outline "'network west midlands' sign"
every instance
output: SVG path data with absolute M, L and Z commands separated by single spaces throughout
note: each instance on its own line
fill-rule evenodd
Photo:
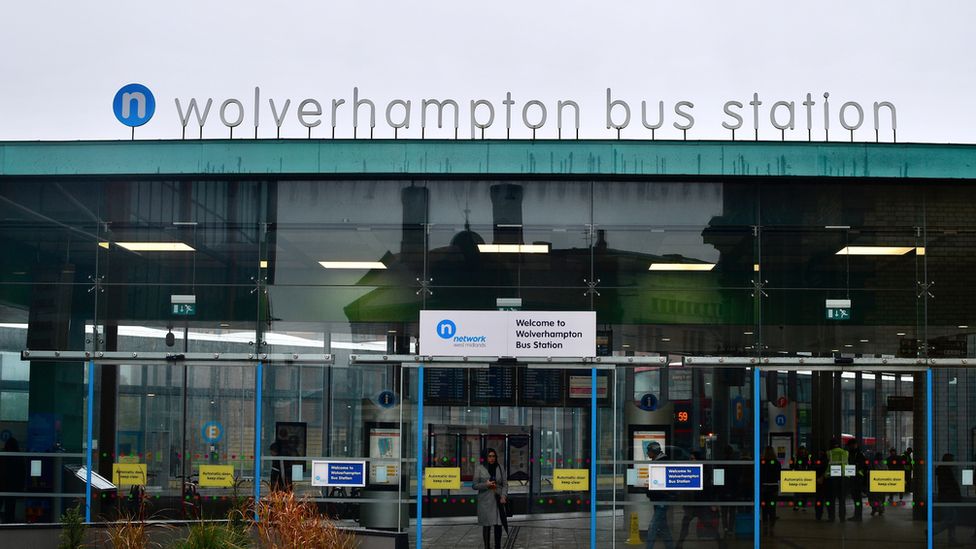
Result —
M 590 357 L 595 355 L 596 317 L 595 312 L 459 311 L 420 311 L 420 354 L 437 356 L 494 356 L 517 357 Z

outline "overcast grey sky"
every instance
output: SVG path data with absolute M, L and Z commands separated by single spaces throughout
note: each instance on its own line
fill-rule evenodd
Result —
M 779 139 L 768 118 L 768 107 L 778 100 L 795 102 L 796 128 L 787 139 L 806 139 L 806 116 L 801 103 L 811 92 L 814 140 L 823 140 L 822 93 L 831 92 L 831 141 L 849 140 L 851 135 L 840 127 L 836 112 L 845 101 L 856 101 L 865 107 L 866 122 L 854 140 L 874 141 L 872 102 L 889 101 L 897 107 L 899 141 L 976 143 L 976 55 L 976 2 L 943 0 L 927 2 L 826 0 L 817 2 L 699 0 L 692 2 L 502 1 L 487 3 L 449 1 L 261 2 L 173 1 L 162 3 L 33 1 L 9 3 L 0 24 L 0 140 L 129 139 L 129 129 L 115 120 L 110 103 L 118 88 L 131 81 L 147 85 L 156 97 L 157 109 L 152 121 L 136 130 L 136 139 L 180 138 L 181 126 L 173 99 L 215 100 L 203 137 L 228 136 L 216 113 L 223 100 L 236 97 L 244 106 L 244 120 L 234 137 L 253 138 L 253 87 L 262 87 L 260 137 L 275 137 L 275 125 L 267 99 L 293 100 L 281 129 L 283 138 L 308 136 L 295 114 L 298 102 L 311 97 L 323 105 L 322 125 L 312 130 L 312 137 L 330 137 L 330 100 L 340 97 L 348 102 L 337 113 L 337 136 L 352 136 L 351 103 L 353 86 L 378 105 L 376 137 L 392 137 L 393 131 L 384 120 L 385 105 L 397 98 L 413 101 L 411 127 L 400 131 L 400 137 L 420 137 L 420 100 L 453 98 L 460 103 L 460 137 L 469 138 L 469 100 L 491 100 L 497 117 L 485 137 L 505 137 L 503 98 L 513 92 L 513 138 L 531 135 L 520 119 L 526 100 L 542 101 L 550 115 L 537 137 L 556 137 L 556 100 L 576 100 L 581 106 L 581 137 L 614 138 L 617 132 L 605 129 L 606 87 L 632 106 L 632 123 L 620 134 L 625 138 L 651 138 L 640 122 L 640 101 L 647 100 L 654 119 L 658 100 L 665 102 L 665 123 L 657 138 L 680 138 L 673 104 L 690 100 L 695 121 L 688 139 L 729 139 L 723 105 L 729 99 L 747 103 L 757 91 L 761 100 L 760 139 Z M 746 103 L 738 139 L 753 138 L 751 107 Z M 427 136 L 454 136 L 451 131 L 428 127 Z M 882 139 L 890 140 L 887 117 L 882 117 Z M 359 136 L 368 135 L 368 125 L 361 118 Z M 530 122 L 538 119 L 538 109 L 530 111 Z

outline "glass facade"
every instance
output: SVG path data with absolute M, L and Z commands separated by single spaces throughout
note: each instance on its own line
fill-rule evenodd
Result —
M 857 440 L 865 459 L 841 497 L 851 517 L 879 518 L 881 509 L 907 547 L 924 543 L 928 505 L 934 503 L 935 546 L 969 542 L 976 517 L 972 472 L 976 463 L 976 378 L 962 361 L 976 358 L 976 191 L 966 179 L 852 177 L 760 175 L 532 175 L 363 174 L 261 175 L 214 167 L 183 175 L 108 175 L 96 165 L 85 175 L 61 176 L 53 164 L 43 176 L 0 175 L 0 234 L 7 252 L 0 268 L 0 435 L 4 459 L 3 522 L 51 522 L 85 493 L 84 467 L 90 420 L 94 470 L 108 481 L 144 465 L 144 485 L 93 490 L 92 518 L 112 518 L 143 501 L 166 517 L 218 516 L 261 483 L 292 488 L 350 524 L 408 532 L 417 544 L 417 464 L 460 467 L 461 490 L 426 490 L 420 503 L 425 547 L 481 542 L 474 478 L 489 447 L 506 467 L 517 542 L 615 545 L 664 541 L 662 521 L 675 541 L 743 546 L 826 539 L 851 544 L 886 542 L 890 528 L 805 528 L 827 518 L 831 476 L 818 471 L 830 449 Z M 522 361 L 425 367 L 422 390 L 418 363 L 362 358 L 417 354 L 420 310 L 495 310 L 498 298 L 520 298 L 522 310 L 597 312 L 597 355 L 609 358 L 592 386 L 592 364 L 579 361 L 545 369 Z M 649 441 L 658 441 L 671 461 L 703 461 L 706 486 L 700 493 L 647 499 L 646 475 Z M 813 492 L 765 495 L 755 474 L 769 446 L 783 470 L 815 471 Z M 366 459 L 369 483 L 362 489 L 312 487 L 312 460 Z M 594 459 L 596 494 L 556 490 L 557 469 L 589 469 Z M 132 361 L 32 359 L 24 350 L 132 353 Z M 869 494 L 871 470 L 900 470 L 906 482 L 897 493 Z M 232 484 L 205 486 L 200 466 L 233 466 Z M 176 355 L 195 353 L 256 358 L 185 364 Z M 258 362 L 259 355 L 321 355 L 321 360 Z M 932 420 L 933 479 L 924 462 L 928 420 Z M 952 361 L 906 368 L 900 358 Z M 170 353 L 169 362 L 139 359 L 140 353 Z M 776 506 L 776 519 L 756 520 L 767 503 Z M 819 358 L 831 364 L 808 368 L 798 361 Z M 825 307 L 826 300 L 851 300 L 848 306 Z M 876 360 L 870 369 L 853 362 Z

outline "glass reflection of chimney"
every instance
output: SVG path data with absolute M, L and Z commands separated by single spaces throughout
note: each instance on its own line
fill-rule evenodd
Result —
M 420 262 L 424 252 L 424 225 L 427 221 L 427 216 L 429 193 L 427 187 L 419 187 L 412 185 L 401 190 L 402 217 L 401 260 L 408 262 L 416 260 Z
M 597 240 L 594 246 L 597 250 L 604 251 L 608 250 L 608 243 L 606 239 L 606 229 L 597 229 Z
M 490 186 L 490 195 L 492 203 L 493 217 L 493 244 L 523 244 L 522 206 L 523 196 L 523 186 L 514 184 L 504 183 Z

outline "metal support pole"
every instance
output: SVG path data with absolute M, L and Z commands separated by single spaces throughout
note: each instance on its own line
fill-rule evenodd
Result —
M 754 447 L 753 464 L 754 484 L 753 488 L 754 506 L 754 549 L 760 549 L 760 462 L 762 449 L 760 440 L 761 434 L 760 409 L 760 385 L 761 379 L 759 367 L 753 367 L 753 381 L 752 385 L 753 393 L 753 415 L 752 419 L 753 423 Z
M 597 515 L 596 509 L 597 453 L 597 368 L 591 368 L 590 433 L 590 505 L 590 545 L 591 549 L 596 549 L 596 537 Z M 610 389 L 608 379 L 608 390 Z
M 417 451 L 416 456 L 417 466 L 416 470 L 417 478 L 416 483 L 417 487 L 416 500 L 417 515 L 416 522 L 416 549 L 422 549 L 423 545 L 422 534 L 422 508 L 423 482 L 424 465 L 423 462 L 423 424 L 424 420 L 423 415 L 424 410 L 423 406 L 424 384 L 424 368 L 422 364 L 418 367 L 418 377 L 417 400 L 418 404 L 417 421 Z
M 926 372 L 926 488 L 927 524 L 927 545 L 928 549 L 933 549 L 934 543 L 934 511 L 933 507 L 934 495 L 934 469 L 933 458 L 934 454 L 933 445 L 933 372 L 930 367 Z
M 259 520 L 258 511 L 258 507 L 260 503 L 261 491 L 261 479 L 262 421 L 263 376 L 263 362 L 259 361 L 256 368 L 255 422 L 255 451 L 254 490 L 255 503 L 254 518 L 255 522 Z
M 90 360 L 88 364 L 87 428 L 86 439 L 87 439 L 86 450 L 86 477 L 85 504 L 85 522 L 91 523 L 92 490 L 93 448 L 93 411 L 94 389 L 94 360 Z

